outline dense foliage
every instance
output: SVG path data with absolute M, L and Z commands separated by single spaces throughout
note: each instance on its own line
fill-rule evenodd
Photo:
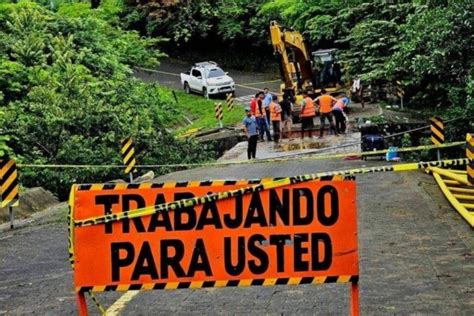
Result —
M 175 120 L 177 113 L 173 106 L 174 100 L 158 87 L 133 78 L 131 67 L 137 65 L 153 67 L 161 55 L 156 48 L 157 40 L 143 39 L 135 32 L 125 32 L 115 25 L 108 12 L 103 10 L 91 11 L 87 4 L 64 5 L 55 13 L 37 4 L 25 2 L 17 4 L 0 4 L 0 135 L 0 151 L 8 151 L 16 156 L 20 163 L 59 164 L 121 164 L 119 152 L 121 139 L 131 135 L 135 140 L 140 163 L 153 163 L 194 162 L 208 158 L 193 143 L 175 140 L 164 128 Z M 26 186 L 40 185 L 64 196 L 73 182 L 102 181 L 125 177 L 120 169 L 26 169 L 21 169 L 21 183 Z
M 377 0 L 373 1 L 351 0 L 194 0 L 154 0 L 150 1 L 128 0 L 125 22 L 149 35 L 158 35 L 170 38 L 173 44 L 183 47 L 204 47 L 217 42 L 223 54 L 233 55 L 240 45 L 245 47 L 245 54 L 232 62 L 252 64 L 253 52 L 257 51 L 260 56 L 255 64 L 260 66 L 261 58 L 271 60 L 268 26 L 271 20 L 277 20 L 282 24 L 302 32 L 312 50 L 335 47 L 340 49 L 339 57 L 352 76 L 357 75 L 374 87 L 392 88 L 398 80 L 406 93 L 406 102 L 413 108 L 433 107 L 444 113 L 447 106 L 454 115 L 472 114 L 473 109 L 474 37 L 474 3 L 470 1 L 424 0 Z

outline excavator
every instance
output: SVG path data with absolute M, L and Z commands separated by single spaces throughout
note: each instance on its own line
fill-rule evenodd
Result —
M 342 84 L 341 77 L 342 77 L 340 65 L 337 62 L 335 57 L 336 49 L 326 49 L 313 52 L 310 55 L 306 47 L 302 34 L 297 31 L 282 29 L 276 21 L 272 21 L 270 24 L 271 41 L 274 49 L 274 53 L 279 56 L 280 71 L 283 81 L 280 91 L 282 94 L 286 93 L 290 93 L 298 99 L 300 92 L 304 90 L 319 93 L 323 87 L 329 92 L 334 92 L 342 88 Z

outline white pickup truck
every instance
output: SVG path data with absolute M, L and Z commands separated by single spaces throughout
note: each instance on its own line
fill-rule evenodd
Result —
M 181 82 L 186 93 L 196 92 L 202 94 L 207 98 L 212 95 L 217 95 L 235 92 L 235 84 L 233 79 L 229 76 L 214 62 L 201 62 L 194 65 L 189 72 L 183 73 L 180 74 Z

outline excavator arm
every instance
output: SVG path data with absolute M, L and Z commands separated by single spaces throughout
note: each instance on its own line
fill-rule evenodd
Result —
M 301 33 L 294 31 L 282 30 L 276 21 L 271 21 L 270 28 L 271 39 L 274 50 L 274 52 L 280 56 L 281 71 L 284 82 L 285 89 L 292 89 L 296 91 L 299 89 L 305 89 L 312 85 L 313 79 L 311 64 L 311 60 L 305 45 Z

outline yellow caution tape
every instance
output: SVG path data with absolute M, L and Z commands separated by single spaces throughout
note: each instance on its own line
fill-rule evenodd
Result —
M 239 161 L 208 162 L 183 164 L 159 164 L 139 165 L 135 165 L 135 167 L 145 169 L 150 168 L 173 167 L 191 167 L 214 166 L 243 165 L 242 164 L 268 163 L 275 162 L 301 161 L 308 160 L 325 160 L 337 158 L 343 158 L 357 156 L 369 156 L 382 155 L 391 151 L 387 149 L 383 150 L 366 152 L 359 152 L 323 155 L 317 155 L 301 157 L 274 158 Z M 18 164 L 18 168 L 99 168 L 123 168 L 123 165 L 107 164 L 109 165 L 90 165 L 82 164 L 78 165 L 66 164 Z M 457 142 L 447 143 L 440 145 L 427 145 L 412 147 L 398 148 L 395 152 L 405 152 L 427 150 L 444 148 L 460 146 L 465 144 L 465 141 L 459 141 Z
M 92 291 L 88 291 L 88 293 L 90 296 L 92 300 L 95 304 L 99 310 L 101 314 L 102 315 L 106 315 L 106 311 L 104 307 L 103 307 L 95 296 Z
M 421 162 L 374 167 L 352 169 L 311 174 L 283 178 L 261 183 L 256 185 L 228 191 L 210 194 L 203 196 L 171 202 L 129 211 L 88 218 L 83 220 L 73 221 L 76 227 L 88 226 L 112 222 L 146 216 L 165 211 L 169 211 L 189 207 L 193 207 L 208 202 L 213 202 L 252 193 L 281 187 L 293 184 L 305 182 L 313 180 L 320 180 L 326 177 L 341 176 L 354 176 L 360 174 L 383 172 L 397 172 L 418 170 L 430 167 L 445 167 L 464 166 L 469 163 L 474 161 L 474 159 L 465 159 L 445 160 L 441 161 Z

